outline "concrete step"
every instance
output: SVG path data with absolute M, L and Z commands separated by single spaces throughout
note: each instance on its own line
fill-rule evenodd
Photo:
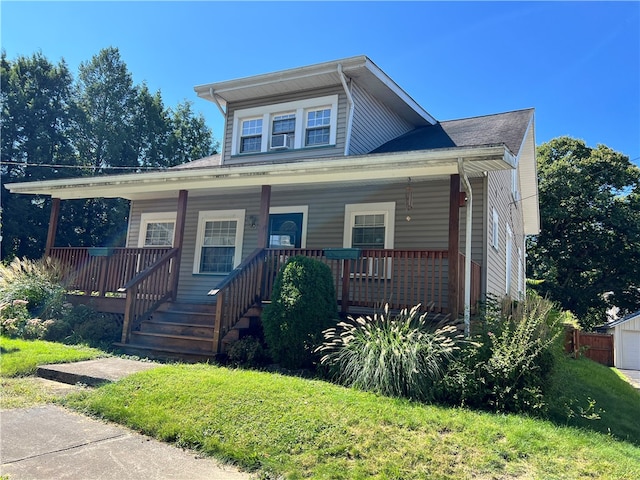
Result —
M 109 382 L 116 381 L 131 374 L 157 367 L 158 364 L 150 362 L 144 362 L 114 357 L 109 357 L 100 359 L 60 364 L 41 365 L 37 367 L 36 374 L 38 377 L 72 385 L 79 384 L 94 386 Z

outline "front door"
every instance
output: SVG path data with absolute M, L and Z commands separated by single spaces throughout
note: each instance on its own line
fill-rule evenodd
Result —
M 303 215 L 302 211 L 293 213 L 273 213 L 269 215 L 269 248 L 302 248 L 302 237 Z

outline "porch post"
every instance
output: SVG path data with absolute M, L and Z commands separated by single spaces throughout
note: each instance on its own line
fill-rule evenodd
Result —
M 257 248 L 267 248 L 268 244 L 269 213 L 270 208 L 271 186 L 269 185 L 262 185 L 261 195 L 260 212 Z
M 455 174 L 450 176 L 449 222 L 448 257 L 448 299 L 449 311 L 454 319 L 458 317 L 459 309 L 459 298 L 458 294 L 459 284 L 459 218 L 460 194 L 460 174 Z
M 52 247 L 54 247 L 60 208 L 60 198 L 52 198 L 52 202 L 47 237 L 45 249 L 45 256 L 50 256 Z
M 173 247 L 179 250 L 178 254 L 175 258 L 173 263 L 171 281 L 171 300 L 175 302 L 177 293 L 181 259 L 183 243 L 187 205 L 188 195 L 188 190 L 180 190 L 179 193 L 176 218 L 176 222 L 174 232 Z

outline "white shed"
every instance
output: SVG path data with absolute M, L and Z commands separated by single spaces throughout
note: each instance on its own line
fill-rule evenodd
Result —
M 619 369 L 640 370 L 640 310 L 621 319 L 615 321 L 607 325 L 607 333 L 614 335 L 614 365 Z

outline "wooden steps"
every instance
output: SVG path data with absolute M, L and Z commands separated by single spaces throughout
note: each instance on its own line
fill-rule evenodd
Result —
M 228 345 L 249 333 L 261 329 L 260 320 L 261 307 L 253 308 L 225 334 L 222 340 L 222 351 L 217 351 L 214 341 L 214 328 L 216 317 L 215 304 L 195 304 L 173 303 L 168 302 L 163 304 L 147 319 L 141 322 L 138 328 L 131 331 L 128 344 L 117 343 L 113 344 L 126 353 L 143 357 L 193 362 L 213 360 L 221 356 Z

